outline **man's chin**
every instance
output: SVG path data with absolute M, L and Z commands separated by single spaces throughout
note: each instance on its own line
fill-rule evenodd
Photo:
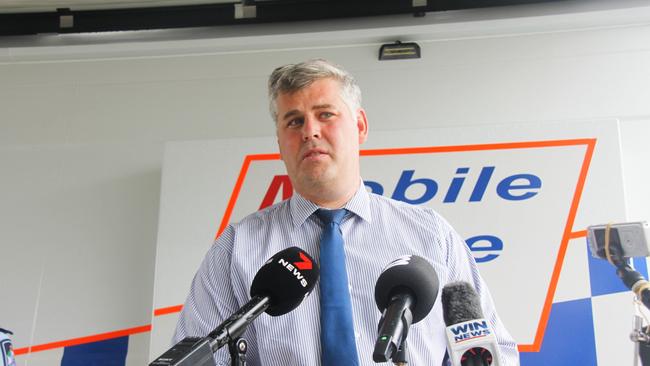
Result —
M 325 186 L 329 185 L 334 181 L 334 177 L 332 173 L 328 171 L 321 171 L 310 171 L 300 175 L 299 180 L 302 184 L 303 188 L 310 189 L 318 189 Z

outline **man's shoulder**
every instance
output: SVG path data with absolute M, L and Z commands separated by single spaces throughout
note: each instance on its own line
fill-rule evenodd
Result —
M 279 220 L 284 218 L 288 215 L 289 211 L 289 204 L 290 200 L 287 199 L 249 214 L 233 225 L 235 228 L 244 226 L 259 225 L 273 222 L 275 220 Z
M 420 225 L 431 225 L 432 228 L 450 228 L 449 223 L 433 208 L 421 205 L 415 205 L 372 193 L 369 193 L 370 199 L 371 210 L 379 214 L 378 216 L 394 221 L 408 223 L 416 222 Z
M 414 205 L 406 202 L 395 200 L 395 199 L 373 193 L 369 193 L 369 200 L 372 208 L 382 210 L 387 210 L 397 212 L 409 213 L 415 215 L 437 215 L 436 211 L 432 208 L 420 205 Z

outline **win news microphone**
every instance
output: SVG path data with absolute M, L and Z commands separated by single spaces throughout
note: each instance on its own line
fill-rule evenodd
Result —
M 319 277 L 319 268 L 317 263 L 304 251 L 296 247 L 291 247 L 277 253 L 262 266 L 254 277 L 250 290 L 251 300 L 223 322 L 206 337 L 188 337 L 182 340 L 150 364 L 150 366 L 203 366 L 214 365 L 213 353 L 228 343 L 233 342 L 244 333 L 247 326 L 263 312 L 273 316 L 283 315 L 295 309 L 314 288 Z
M 397 361 L 394 357 L 406 339 L 410 325 L 422 320 L 432 309 L 438 292 L 439 284 L 437 275 L 430 263 L 421 257 L 413 255 L 407 255 L 390 262 L 378 278 L 375 288 L 375 301 L 382 315 L 379 325 L 378 336 L 373 353 L 373 361 L 378 362 L 385 362 L 389 360 Z
M 444 319 L 447 326 L 446 333 L 448 349 L 453 366 L 497 366 L 501 364 L 499 360 L 496 338 L 487 320 L 483 318 L 483 314 L 478 295 L 472 285 L 466 282 L 453 282 L 443 287 L 441 298 Z

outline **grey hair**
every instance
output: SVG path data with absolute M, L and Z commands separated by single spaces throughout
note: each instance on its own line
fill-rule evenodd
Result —
M 277 68 L 271 73 L 268 83 L 269 108 L 273 120 L 277 123 L 277 97 L 281 94 L 287 93 L 291 94 L 309 86 L 315 81 L 326 78 L 330 78 L 338 81 L 341 89 L 341 96 L 353 115 L 361 106 L 361 91 L 353 76 L 339 66 L 323 59 L 312 59 L 296 64 L 288 64 Z

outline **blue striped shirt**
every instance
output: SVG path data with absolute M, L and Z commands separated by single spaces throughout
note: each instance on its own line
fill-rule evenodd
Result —
M 356 341 L 361 365 L 373 366 L 372 354 L 377 334 L 377 325 L 381 315 L 374 301 L 374 286 L 383 268 L 391 261 L 403 255 L 414 254 L 428 259 L 438 275 L 441 289 L 448 282 L 465 281 L 474 285 L 480 297 L 485 318 L 490 322 L 499 343 L 503 365 L 519 365 L 519 360 L 516 345 L 496 314 L 492 300 L 486 285 L 479 273 L 471 253 L 460 237 L 447 222 L 432 209 L 408 204 L 370 193 L 361 185 L 356 194 L 344 207 L 353 214 L 348 214 L 341 225 L 344 240 L 353 311 Z M 208 252 L 193 280 L 190 292 L 181 313 L 174 337 L 174 344 L 187 336 L 205 336 L 249 300 L 250 285 L 256 273 L 266 260 L 281 250 L 291 246 L 300 247 L 319 261 L 319 240 L 323 229 L 320 221 L 314 213 L 319 207 L 295 193 L 291 198 L 248 216 L 238 223 L 231 225 L 222 233 Z M 252 366 L 261 365 L 320 365 L 320 351 L 319 293 L 318 285 L 297 309 L 276 318 L 263 313 L 248 328 L 244 336 L 249 341 L 248 364 Z M 439 291 L 433 310 L 421 321 L 411 326 L 408 336 L 407 361 L 416 366 L 441 365 L 446 349 L 445 328 Z M 218 366 L 229 365 L 229 354 L 226 346 L 214 354 Z

